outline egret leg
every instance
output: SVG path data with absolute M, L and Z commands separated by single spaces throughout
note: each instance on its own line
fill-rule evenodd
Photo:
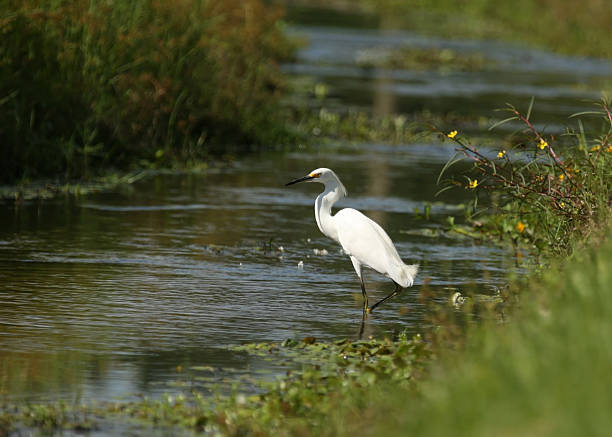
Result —
M 359 331 L 359 335 L 358 339 L 361 340 L 363 336 L 365 326 L 365 322 L 367 313 L 367 308 L 366 310 L 365 306 L 362 315 L 362 317 Z
M 376 307 L 385 301 L 395 296 L 401 292 L 402 288 L 401 286 L 394 281 L 393 281 L 395 285 L 395 288 L 393 292 L 376 303 L 371 307 L 369 308 L 368 312 L 372 312 Z
M 364 300 L 363 308 L 365 313 L 369 312 L 368 307 L 368 299 L 365 287 L 363 276 L 363 270 L 361 264 L 358 259 L 350 255 L 350 258 L 356 272 L 356 273 L 360 280 L 362 293 Z
M 363 272 L 360 278 L 362 294 L 364 299 L 363 307 L 364 311 L 364 314 L 369 312 L 370 311 L 368 307 L 368 297 L 366 291 L 364 282 L 363 277 Z

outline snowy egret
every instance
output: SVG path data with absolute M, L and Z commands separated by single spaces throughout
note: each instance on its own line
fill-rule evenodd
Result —
M 318 227 L 323 234 L 340 244 L 345 252 L 350 258 L 361 283 L 361 288 L 364 300 L 363 312 L 370 312 L 383 302 L 399 293 L 404 288 L 411 287 L 418 270 L 418 265 L 406 265 L 401 259 L 392 241 L 385 231 L 375 222 L 357 210 L 350 208 L 342 209 L 332 216 L 332 207 L 338 200 L 347 195 L 347 191 L 335 173 L 327 168 L 318 168 L 305 176 L 287 183 L 286 186 L 302 182 L 316 182 L 324 184 L 324 191 L 315 199 L 315 216 Z M 394 291 L 372 306 L 368 308 L 368 298 L 365 287 L 363 273 L 363 265 L 369 267 L 391 279 L 395 285 Z

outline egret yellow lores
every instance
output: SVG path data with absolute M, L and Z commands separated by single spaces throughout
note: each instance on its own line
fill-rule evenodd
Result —
M 361 288 L 364 299 L 364 312 L 371 312 L 384 301 L 399 294 L 403 289 L 412 286 L 418 270 L 418 265 L 407 265 L 401 259 L 392 241 L 382 227 L 359 211 L 351 208 L 345 208 L 332 215 L 332 207 L 338 200 L 347 195 L 346 189 L 337 176 L 330 168 L 318 168 L 307 175 L 287 183 L 286 186 L 302 182 L 316 182 L 324 184 L 324 191 L 315 199 L 315 218 L 320 231 L 325 235 L 340 244 L 344 251 L 348 255 L 361 282 Z M 368 305 L 368 299 L 364 282 L 363 269 L 364 265 L 390 278 L 396 286 L 393 292 L 370 307 Z

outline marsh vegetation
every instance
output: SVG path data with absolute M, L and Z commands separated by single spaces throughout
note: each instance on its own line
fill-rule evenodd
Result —
M 609 237 L 612 170 L 612 122 L 606 90 L 610 91 L 610 7 L 607 2 L 585 1 L 463 2 L 460 8 L 448 1 L 286 2 L 285 6 L 258 1 L 95 2 L 9 1 L 3 4 L 0 28 L 0 172 L 4 201 L 0 206 L 0 346 L 0 434 L 14 432 L 215 433 L 230 435 L 342 435 L 607 434 L 612 406 L 609 391 L 612 250 Z M 343 254 L 317 232 L 312 216 L 311 193 L 286 192 L 281 184 L 323 164 L 340 173 L 351 195 L 345 203 L 363 210 L 389 229 L 401 255 L 423 267 L 414 289 L 366 320 L 364 336 L 359 340 L 361 294 Z M 383 278 L 366 278 L 383 295 Z

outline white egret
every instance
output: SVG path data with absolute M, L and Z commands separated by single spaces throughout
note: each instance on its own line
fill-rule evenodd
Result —
M 328 168 L 318 168 L 305 176 L 287 183 L 286 186 L 301 182 L 316 182 L 324 184 L 324 191 L 315 199 L 315 216 L 317 224 L 322 233 L 340 244 L 345 252 L 350 258 L 361 283 L 361 288 L 364 299 L 364 312 L 370 312 L 383 302 L 399 293 L 404 288 L 411 287 L 418 270 L 418 265 L 407 265 L 402 261 L 389 236 L 378 224 L 357 210 L 350 208 L 342 209 L 332 216 L 332 206 L 341 198 L 348 195 L 346 190 L 336 174 Z M 365 287 L 363 275 L 363 266 L 367 266 L 388 277 L 394 282 L 395 288 L 393 292 L 372 306 L 368 308 L 368 298 Z

